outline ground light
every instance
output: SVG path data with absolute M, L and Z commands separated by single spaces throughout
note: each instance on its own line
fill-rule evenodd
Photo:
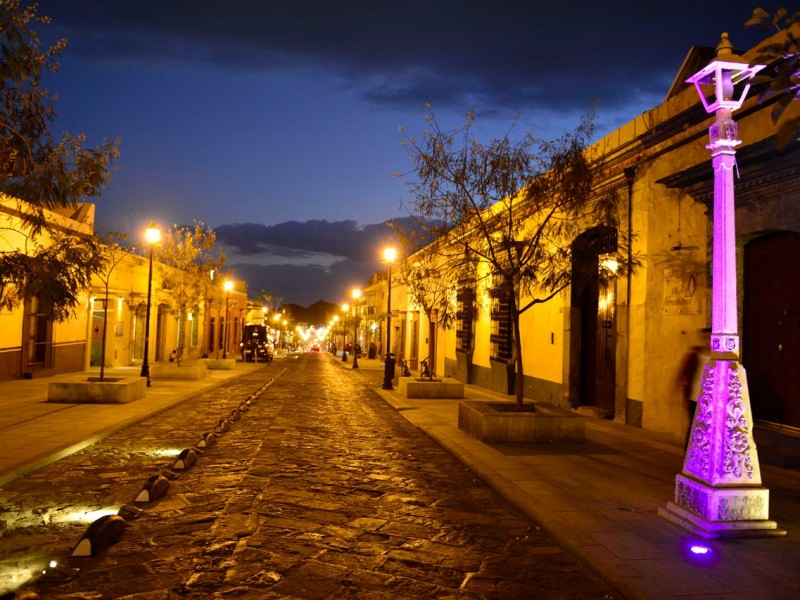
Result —
M 46 580 L 53 581 L 69 581 L 75 577 L 80 572 L 80 568 L 74 568 L 57 560 L 50 560 L 47 565 L 42 571 L 41 577 Z
M 118 515 L 105 515 L 92 523 L 72 550 L 71 557 L 95 557 L 108 547 L 114 544 L 119 540 L 127 526 L 127 523 L 124 518 Z
M 148 503 L 153 502 L 165 494 L 169 488 L 170 484 L 168 480 L 163 475 L 152 475 L 145 483 L 142 489 L 137 495 L 134 500 L 134 502 L 141 503 Z
M 681 548 L 683 557 L 686 562 L 698 567 L 711 567 L 717 564 L 720 558 L 720 549 L 705 540 L 693 538 L 689 538 L 682 541 Z
M 172 467 L 173 470 L 187 470 L 196 464 L 197 460 L 197 454 L 194 449 L 186 448 L 178 456 Z

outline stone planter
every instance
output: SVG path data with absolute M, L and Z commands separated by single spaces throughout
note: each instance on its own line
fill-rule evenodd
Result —
M 426 378 L 408 377 L 399 377 L 399 392 L 407 398 L 450 399 L 457 399 L 464 398 L 464 384 L 456 379 L 450 378 L 434 378 L 432 381 Z
M 163 379 L 180 380 L 197 380 L 205 378 L 207 375 L 208 368 L 204 360 L 191 363 L 184 363 L 179 366 L 175 362 L 163 363 L 159 362 L 155 363 L 150 366 L 150 376 L 151 380 Z
M 234 370 L 236 367 L 236 358 L 227 358 L 223 359 L 209 358 L 202 361 L 207 367 L 207 369 L 212 370 Z
M 579 442 L 585 440 L 585 426 L 584 417 L 558 407 L 542 403 L 535 403 L 536 412 L 521 412 L 514 410 L 515 404 L 475 401 L 463 401 L 459 403 L 458 424 L 459 429 L 482 442 Z
M 95 377 L 52 382 L 48 383 L 48 402 L 90 403 L 128 403 L 146 396 L 146 377 L 109 377 L 101 381 Z

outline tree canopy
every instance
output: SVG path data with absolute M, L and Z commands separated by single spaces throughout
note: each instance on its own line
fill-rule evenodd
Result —
M 583 229 L 600 224 L 616 225 L 616 196 L 612 194 L 596 197 L 591 193 L 599 165 L 590 163 L 586 151 L 593 132 L 594 112 L 590 111 L 574 130 L 553 141 L 544 141 L 527 132 L 516 139 L 512 137 L 513 128 L 503 135 L 484 144 L 473 136 L 474 115 L 468 114 L 465 124 L 451 130 L 442 129 L 430 106 L 426 121 L 428 128 L 419 140 L 403 133 L 403 142 L 414 164 L 414 179 L 408 183 L 412 196 L 408 203 L 409 212 L 416 218 L 420 229 L 435 241 L 424 250 L 438 255 L 437 269 L 447 268 L 448 276 L 438 273 L 436 278 L 451 284 L 472 278 L 473 284 L 482 283 L 495 298 L 501 299 L 510 324 L 512 347 L 508 363 L 515 365 L 515 393 L 518 404 L 522 404 L 523 365 L 520 332 L 520 314 L 536 304 L 549 301 L 570 284 L 573 274 L 572 243 Z
M 760 95 L 760 101 L 775 100 L 771 115 L 778 129 L 776 141 L 778 147 L 783 148 L 791 142 L 800 139 L 800 76 L 800 39 L 792 26 L 800 21 L 800 12 L 789 13 L 785 8 L 781 8 L 772 16 L 760 7 L 753 11 L 752 17 L 745 23 L 745 27 L 761 27 L 763 31 L 774 30 L 784 34 L 781 40 L 759 47 L 756 63 L 768 65 L 755 79 L 755 83 L 766 84 Z
M 58 72 L 60 54 L 67 44 L 66 40 L 59 40 L 49 47 L 43 48 L 36 28 L 49 24 L 49 18 L 36 15 L 36 5 L 22 8 L 19 0 L 0 0 L 0 194 L 11 208 L 10 225 L 0 232 L 0 306 L 7 309 L 15 307 L 23 300 L 36 299 L 39 312 L 57 320 L 67 319 L 73 314 L 81 293 L 90 283 L 91 274 L 102 269 L 104 262 L 99 242 L 84 232 L 77 232 L 48 221 L 45 211 L 72 208 L 82 199 L 98 195 L 109 178 L 112 165 L 119 155 L 118 143 L 104 142 L 96 148 L 86 148 L 84 135 L 73 135 L 66 131 L 58 139 L 51 130 L 55 115 L 55 96 L 44 86 L 44 77 Z

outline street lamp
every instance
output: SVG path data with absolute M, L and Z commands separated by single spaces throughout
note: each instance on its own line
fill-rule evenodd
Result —
M 160 231 L 152 220 L 145 232 L 145 241 L 150 245 L 149 260 L 148 285 L 147 295 L 145 328 L 144 349 L 143 361 L 140 375 L 146 378 L 146 386 L 151 387 L 149 360 L 149 343 L 150 323 L 153 267 L 153 257 L 155 245 L 159 243 L 161 238 Z
M 384 248 L 383 259 L 388 265 L 387 296 L 387 322 L 385 363 L 384 378 L 382 389 L 389 390 L 393 389 L 392 381 L 395 367 L 395 359 L 391 352 L 391 272 L 392 264 L 396 259 L 397 254 L 395 248 L 391 247 Z
M 354 325 L 353 357 L 353 369 L 358 369 L 358 352 L 357 348 L 358 340 L 358 317 L 356 304 L 361 295 L 361 289 L 355 289 L 352 291 L 353 303 Z
M 786 534 L 768 519 L 769 490 L 761 486 L 760 466 L 752 431 L 753 422 L 745 373 L 739 355 L 734 189 L 735 147 L 740 144 L 737 125 L 731 116 L 743 103 L 750 86 L 749 81 L 763 66 L 749 66 L 742 58 L 735 55 L 727 34 L 723 33 L 713 61 L 686 81 L 695 85 L 706 112 L 715 114 L 715 120 L 709 129 L 709 145 L 714 173 L 712 327 L 710 348 L 711 357 L 704 369 L 696 413 L 693 420 L 682 472 L 676 476 L 675 500 L 659 511 L 662 516 L 706 538 Z
M 230 292 L 233 288 L 233 281 L 227 280 L 223 283 L 223 287 L 226 293 L 226 306 L 225 319 L 223 331 L 223 359 L 226 359 L 227 351 L 229 332 L 229 302 Z
M 347 330 L 346 325 L 346 321 L 347 313 L 349 309 L 349 304 L 343 303 L 341 308 L 343 315 L 343 323 L 342 327 L 343 335 L 343 341 L 342 339 L 343 347 L 342 362 L 347 362 L 346 339 L 346 332 Z

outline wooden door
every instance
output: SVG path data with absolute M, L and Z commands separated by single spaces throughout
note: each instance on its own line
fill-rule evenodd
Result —
M 743 360 L 747 375 L 753 413 L 755 419 L 796 427 L 800 427 L 800 233 L 782 232 L 757 238 L 744 246 L 743 295 Z

